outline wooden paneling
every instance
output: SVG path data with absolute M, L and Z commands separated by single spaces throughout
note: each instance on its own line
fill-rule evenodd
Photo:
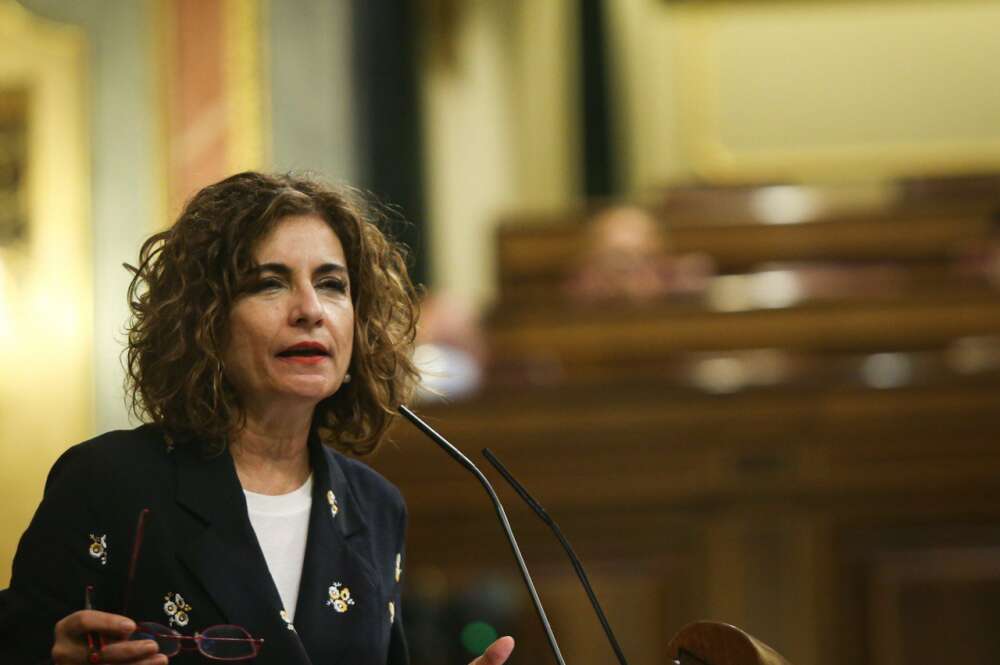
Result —
M 835 600 L 840 606 L 838 629 L 859 638 L 841 645 L 841 657 L 888 665 L 903 663 L 920 665 L 943 662 L 970 663 L 996 663 L 1000 648 L 995 631 L 989 628 L 997 613 L 998 593 L 997 579 L 1000 532 L 995 515 L 989 508 L 956 512 L 954 500 L 947 520 L 939 509 L 920 515 L 915 508 L 890 516 L 880 511 L 866 518 L 857 516 L 843 523 L 836 542 L 838 593 Z M 995 501 L 995 496 L 982 496 L 983 501 Z
M 580 308 L 564 307 L 505 313 L 497 318 L 489 334 L 492 351 L 498 363 L 538 361 L 556 365 L 564 372 L 594 364 L 612 366 L 618 363 L 663 361 L 680 352 L 769 348 L 793 351 L 877 351 L 943 348 L 958 337 L 991 335 L 1000 332 L 1000 299 L 988 292 L 977 296 L 945 296 L 862 301 L 832 306 L 820 304 L 782 309 L 719 313 L 700 308 L 675 306 L 636 308 L 620 307 Z

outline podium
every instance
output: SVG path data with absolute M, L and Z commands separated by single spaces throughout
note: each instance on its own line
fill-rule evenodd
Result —
M 699 621 L 688 625 L 681 629 L 668 645 L 669 662 L 679 665 L 791 665 L 788 661 L 767 645 L 732 625 L 717 622 Z

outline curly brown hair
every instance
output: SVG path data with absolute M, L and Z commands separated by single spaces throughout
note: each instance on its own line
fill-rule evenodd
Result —
M 312 424 L 324 443 L 361 456 L 373 451 L 382 441 L 399 405 L 409 398 L 417 376 L 411 357 L 417 314 L 415 290 L 408 276 L 403 250 L 380 231 L 378 218 L 353 190 L 337 189 L 310 177 L 243 172 L 202 189 L 189 202 L 174 225 L 148 238 L 141 248 L 137 267 L 125 265 L 134 274 L 127 294 L 132 314 L 127 329 L 126 390 L 135 416 L 163 427 L 170 441 L 198 440 L 210 454 L 223 451 L 230 436 L 245 423 L 240 398 L 226 377 L 223 355 L 229 339 L 229 313 L 234 302 L 245 290 L 256 245 L 284 216 L 314 213 L 326 221 L 344 246 L 355 313 L 353 353 L 348 369 L 353 379 L 317 405 Z

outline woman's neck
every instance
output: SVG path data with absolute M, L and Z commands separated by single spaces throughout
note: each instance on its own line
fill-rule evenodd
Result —
M 299 423 L 291 427 L 287 421 L 279 423 L 263 421 L 248 415 L 245 426 L 231 438 L 229 446 L 240 482 L 244 490 L 260 494 L 275 495 L 289 493 L 302 486 L 309 477 L 310 467 L 308 446 L 309 422 Z

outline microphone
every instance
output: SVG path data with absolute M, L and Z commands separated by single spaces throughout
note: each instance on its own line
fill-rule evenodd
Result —
M 493 488 L 482 472 L 460 451 L 404 405 L 400 405 L 397 410 L 418 429 L 436 443 L 457 462 L 475 476 L 483 486 L 490 497 L 507 539 L 510 545 L 533 604 L 544 629 L 551 649 L 559 665 L 566 665 L 523 558 L 502 505 Z
M 628 665 L 626 658 L 615 636 L 589 581 L 588 577 L 581 562 L 555 522 L 544 509 L 513 476 L 490 450 L 486 448 L 482 452 L 487 459 L 543 522 L 547 524 L 554 533 L 568 556 L 611 645 L 620 664 Z

